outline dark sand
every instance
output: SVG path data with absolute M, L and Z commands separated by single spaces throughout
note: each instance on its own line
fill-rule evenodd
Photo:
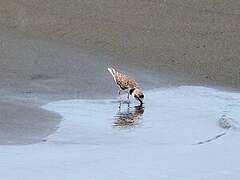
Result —
M 43 111 L 39 107 L 48 102 L 54 100 L 74 98 L 101 98 L 115 95 L 116 91 L 111 78 L 105 69 L 112 65 L 128 73 L 140 81 L 144 89 L 181 85 L 202 85 L 234 89 L 238 90 L 240 85 L 239 77 L 240 73 L 240 2 L 236 0 L 229 1 L 225 0 L 185 1 L 157 1 L 153 0 L 113 1 L 67 1 L 63 0 L 51 1 L 33 0 L 35 1 L 12 0 L 8 1 L 0 1 L 0 91 L 2 95 L 0 99 L 1 115 L 0 122 L 9 127 L 7 133 L 2 133 L 0 143 L 4 144 L 8 142 L 25 144 L 39 141 L 49 134 L 53 133 L 59 123 L 56 119 L 56 115 Z M 0 126 L 0 132 L 6 130 L 5 126 Z M 21 131 L 25 128 L 31 129 L 31 131 Z M 17 122 L 24 119 L 19 126 Z
M 0 144 L 8 145 L 9 144 L 25 144 L 42 142 L 46 136 L 51 135 L 57 128 L 60 120 L 60 116 L 53 113 L 49 113 L 48 111 L 33 106 L 26 103 L 22 103 L 16 102 L 13 103 L 8 101 L 9 102 L 0 101 L 0 122 L 1 126 L 0 131 Z

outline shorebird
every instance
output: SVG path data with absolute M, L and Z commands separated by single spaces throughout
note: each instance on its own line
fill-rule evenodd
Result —
M 133 96 L 134 98 L 140 102 L 140 105 L 144 104 L 143 103 L 144 95 L 142 91 L 141 91 L 139 86 L 137 82 L 133 79 L 126 75 L 117 71 L 114 68 L 110 67 L 112 68 L 108 68 L 108 70 L 112 76 L 114 80 L 119 88 L 119 89 L 118 93 L 120 97 L 120 95 L 122 90 L 127 90 L 128 92 L 128 100 L 129 98 L 129 94 Z

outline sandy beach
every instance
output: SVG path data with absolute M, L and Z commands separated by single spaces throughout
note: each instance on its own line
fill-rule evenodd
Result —
M 6 1 L 2 0 L 0 4 L 0 109 L 0 145 L 20 145 L 33 144 L 45 141 L 48 136 L 58 131 L 63 116 L 58 113 L 45 110 L 40 108 L 48 103 L 55 101 L 73 99 L 94 99 L 115 98 L 117 90 L 110 76 L 106 70 L 108 66 L 113 66 L 137 79 L 145 92 L 157 88 L 172 88 L 180 86 L 202 86 L 229 91 L 239 92 L 240 82 L 240 3 L 236 0 L 229 1 L 223 0 L 186 1 L 160 0 L 126 0 L 120 1 L 108 0 L 77 1 L 71 0 L 45 1 L 39 0 L 31 1 L 17 0 Z
M 233 90 L 239 90 L 240 36 L 239 5 L 238 1 L 169 1 L 101 1 L 43 1 L 0 1 L 0 80 L 2 99 L 12 100 L 18 104 L 25 101 L 40 105 L 53 100 L 73 98 L 92 98 L 113 97 L 116 91 L 113 84 L 109 83 L 110 78 L 105 70 L 107 66 L 115 66 L 139 80 L 145 90 L 155 87 L 166 87 L 182 85 L 202 85 Z

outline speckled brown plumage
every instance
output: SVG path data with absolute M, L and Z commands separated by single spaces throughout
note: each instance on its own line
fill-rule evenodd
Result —
M 116 83 L 122 91 L 123 90 L 137 88 L 139 88 L 139 86 L 137 82 L 133 79 L 126 75 L 124 75 L 124 74 L 117 71 L 113 68 L 108 68 L 109 71 L 112 75 Z

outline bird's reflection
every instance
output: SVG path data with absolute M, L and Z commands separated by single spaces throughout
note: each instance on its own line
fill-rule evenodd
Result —
M 127 128 L 136 127 L 134 126 L 138 125 L 140 119 L 141 119 L 144 112 L 144 108 L 145 107 L 141 106 L 130 107 L 130 105 L 131 104 L 127 103 L 127 108 L 122 107 L 125 105 L 120 102 L 118 110 L 118 112 L 114 117 L 114 122 L 113 126 L 116 127 L 123 128 Z

